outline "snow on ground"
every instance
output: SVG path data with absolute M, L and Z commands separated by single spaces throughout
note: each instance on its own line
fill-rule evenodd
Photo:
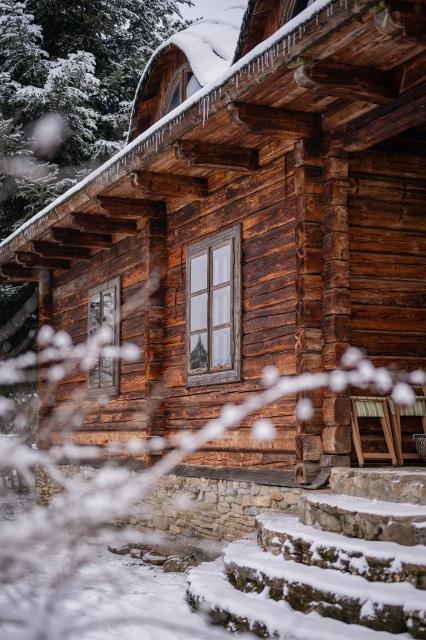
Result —
M 46 563 L 44 559 L 42 575 L 27 575 L 23 589 L 16 585 L 17 593 L 23 594 L 28 588 L 37 594 L 35 607 L 29 610 L 30 627 L 23 632 L 15 627 L 0 627 L 0 640 L 31 640 L 36 637 L 33 622 L 46 607 L 50 607 L 49 630 L 42 628 L 46 635 L 38 636 L 60 640 L 65 637 L 71 640 L 192 640 L 229 639 L 229 635 L 223 629 L 211 626 L 202 615 L 193 613 L 186 601 L 186 575 L 182 573 L 164 573 L 163 569 L 145 563 L 141 560 L 112 554 L 103 545 L 83 543 L 90 559 L 73 576 L 71 580 L 57 581 L 62 575 L 67 575 L 70 556 L 66 551 L 60 557 L 52 555 Z M 33 503 L 35 495 L 0 492 L 0 521 L 16 519 L 19 527 L 19 518 Z M 6 602 L 5 592 L 0 589 L 0 611 Z

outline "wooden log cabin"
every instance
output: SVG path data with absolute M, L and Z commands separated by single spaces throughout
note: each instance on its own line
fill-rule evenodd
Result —
M 128 142 L 123 150 L 0 244 L 2 280 L 40 282 L 40 321 L 67 331 L 76 343 L 84 342 L 92 329 L 116 314 L 116 343 L 134 342 L 140 349 L 140 360 L 115 367 L 105 359 L 90 373 L 67 378 L 59 386 L 57 402 L 68 401 L 76 391 L 89 389 L 85 419 L 72 433 L 75 443 L 101 445 L 161 435 L 172 441 L 184 430 L 198 429 L 228 402 L 237 402 L 259 388 L 263 368 L 273 363 L 285 375 L 335 369 L 349 344 L 365 350 L 375 364 L 415 370 L 426 363 L 426 5 L 424 0 L 318 0 L 307 4 L 306 0 L 250 0 L 246 9 L 234 8 L 216 22 L 191 26 L 160 47 L 145 70 L 136 95 Z M 323 468 L 347 463 L 352 451 L 349 396 L 328 392 L 314 397 L 315 415 L 308 423 L 297 421 L 294 397 L 286 398 L 262 412 L 278 429 L 273 442 L 259 442 L 251 438 L 250 423 L 188 456 L 181 474 L 211 477 L 271 479 L 271 483 L 311 482 Z M 110 398 L 100 405 L 94 400 L 99 390 Z

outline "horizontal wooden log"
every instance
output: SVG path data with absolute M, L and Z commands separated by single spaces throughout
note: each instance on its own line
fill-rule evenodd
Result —
M 315 462 L 319 461 L 321 456 L 323 453 L 323 449 L 321 436 L 317 435 L 303 434 L 305 435 L 296 436 L 296 452 L 298 458 L 306 462 Z
M 318 138 L 320 131 L 320 120 L 318 115 L 304 112 L 253 104 L 243 103 L 231 103 L 229 106 L 234 122 L 247 127 L 250 132 L 265 134 L 281 134 L 296 140 L 302 138 Z
M 98 248 L 107 248 L 111 247 L 113 243 L 112 236 L 109 234 L 87 233 L 81 232 L 72 228 L 56 227 L 51 227 L 50 232 L 52 239 L 63 244 L 77 247 Z
M 361 67 L 327 60 L 323 61 L 297 60 L 295 64 L 294 79 L 298 85 L 307 89 L 311 92 L 327 96 L 335 96 L 355 100 L 359 99 L 378 104 L 387 104 L 397 97 L 394 74 L 373 68 Z
M 412 44 L 417 45 L 426 43 L 426 17 L 423 15 L 417 15 L 413 12 L 407 13 L 396 13 L 389 8 L 385 8 L 375 13 L 375 25 L 378 31 L 383 35 L 390 36 L 398 41 L 403 41 Z
M 350 467 L 350 456 L 326 454 L 321 456 L 320 461 L 321 468 L 326 467 Z
M 95 198 L 100 212 L 106 215 L 118 218 L 129 219 L 134 220 L 142 218 L 148 218 L 153 216 L 160 215 L 164 212 L 165 207 L 164 203 L 150 200 L 136 199 L 127 199 L 101 195 Z
M 33 241 L 31 244 L 34 253 L 44 257 L 63 258 L 73 260 L 83 260 L 87 261 L 91 259 L 91 253 L 89 249 L 76 247 L 68 247 L 51 242 L 43 241 Z
M 182 159 L 187 161 L 189 166 L 198 166 L 216 169 L 233 170 L 240 172 L 251 172 L 259 169 L 259 154 L 257 149 L 252 149 L 223 144 L 214 144 L 197 141 L 183 140 L 175 142 L 176 155 L 178 159 Z
M 426 99 L 426 83 L 422 83 L 405 92 L 389 104 L 380 106 L 359 117 L 333 133 L 333 139 L 348 151 L 354 152 L 366 149 L 415 126 L 423 124 L 425 119 Z
M 326 454 L 341 455 L 350 454 L 352 446 L 351 437 L 351 430 L 350 426 L 332 426 L 324 428 L 322 435 L 323 449 Z
M 27 268 L 17 265 L 13 263 L 8 263 L 0 266 L 0 278 L 6 281 L 17 282 L 38 282 L 40 278 L 40 271 L 36 269 Z
M 351 408 L 351 404 L 349 398 L 333 397 L 324 399 L 323 406 L 323 418 L 325 426 L 341 426 L 350 424 Z
M 68 261 L 63 259 L 47 257 L 42 257 L 37 254 L 29 252 L 17 251 L 15 255 L 17 263 L 28 267 L 38 267 L 47 269 L 51 270 L 60 269 L 69 269 L 72 264 Z
M 165 174 L 146 171 L 134 171 L 131 176 L 133 186 L 138 189 L 143 193 L 151 193 L 166 197 L 168 196 L 173 197 L 191 196 L 203 198 L 207 196 L 209 191 L 208 186 L 208 180 L 205 178 L 176 174 Z
M 138 235 L 139 231 L 138 230 L 137 223 L 133 220 L 107 217 L 101 215 L 76 212 L 70 215 L 78 229 L 95 233 L 115 233 L 125 235 Z

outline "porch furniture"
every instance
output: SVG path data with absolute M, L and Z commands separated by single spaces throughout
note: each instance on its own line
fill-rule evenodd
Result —
M 352 406 L 351 417 L 352 437 L 359 466 L 363 467 L 366 460 L 391 460 L 392 465 L 398 465 L 398 460 L 395 448 L 392 427 L 388 406 L 387 399 L 383 397 L 351 396 L 351 402 Z M 377 418 L 380 422 L 388 451 L 385 453 L 380 452 L 364 451 L 361 439 L 359 425 L 359 418 Z
M 388 399 L 396 449 L 399 464 L 403 465 L 405 459 L 419 459 L 422 457 L 417 453 L 404 452 L 402 446 L 402 439 L 401 418 L 408 417 L 420 417 L 422 422 L 423 431 L 426 435 L 426 396 L 416 396 L 415 401 L 411 405 L 401 406 L 394 403 L 391 398 Z

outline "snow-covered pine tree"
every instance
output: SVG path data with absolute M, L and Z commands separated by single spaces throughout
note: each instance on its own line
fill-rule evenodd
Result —
M 75 0 L 0 0 L 0 155 L 0 232 L 3 237 L 117 150 L 124 144 L 131 104 L 139 76 L 153 50 L 166 38 L 184 25 L 179 12 L 179 4 L 191 4 L 190 0 Z M 48 114 L 59 114 L 65 128 L 57 137 L 61 145 L 50 145 L 48 153 L 33 141 L 34 124 Z M 9 314 L 17 309 L 9 290 L 6 308 Z

